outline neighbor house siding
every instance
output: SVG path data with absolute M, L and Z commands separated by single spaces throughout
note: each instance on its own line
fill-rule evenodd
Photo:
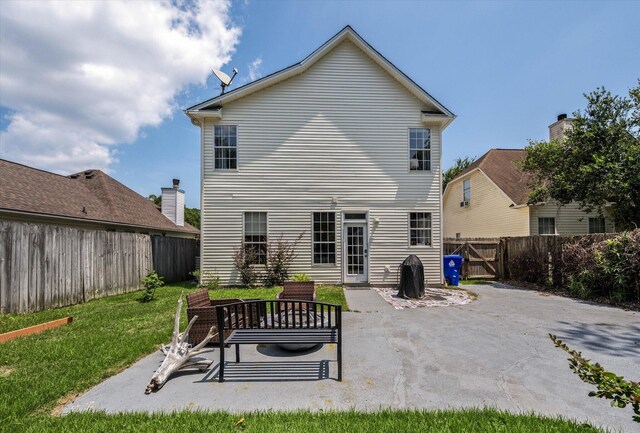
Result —
M 448 185 L 443 198 L 443 214 L 444 234 L 445 238 L 454 238 L 458 232 L 462 238 L 476 237 L 523 236 L 529 235 L 529 211 L 527 207 L 510 207 L 512 202 L 481 170 L 477 170 L 455 180 Z M 463 199 L 463 181 L 469 179 L 471 184 L 471 199 L 467 207 L 459 206 Z
M 556 234 L 566 235 L 577 234 L 585 234 L 589 232 L 589 217 L 598 217 L 597 212 L 586 213 L 580 210 L 577 203 L 570 203 L 563 206 L 552 204 L 534 206 L 530 207 L 530 226 L 531 228 L 530 235 L 538 235 L 538 218 L 547 217 L 551 217 L 555 218 Z M 614 232 L 615 228 L 610 213 L 605 210 L 604 216 L 605 218 L 606 232 Z
M 215 272 L 224 284 L 239 284 L 231 256 L 242 240 L 242 214 L 246 211 L 264 211 L 268 213 L 268 232 L 272 240 L 281 234 L 290 241 L 303 232 L 292 271 L 308 273 L 315 281 L 336 283 L 342 281 L 342 210 L 369 210 L 369 282 L 376 284 L 395 284 L 397 266 L 410 253 L 416 253 L 425 263 L 427 280 L 436 284 L 440 283 L 441 230 L 440 205 L 440 129 L 431 124 L 431 172 L 409 172 L 408 167 L 408 129 L 426 127 L 421 121 L 421 111 L 436 109 L 420 102 L 351 42 L 345 41 L 302 74 L 233 102 L 222 108 L 223 119 L 219 121 L 207 120 L 203 127 L 202 264 L 204 272 Z M 336 211 L 336 266 L 312 265 L 311 244 L 311 220 L 313 211 Z M 212 134 L 214 124 L 237 125 L 238 147 L 238 171 L 214 171 Z M 432 212 L 433 245 L 429 247 L 408 247 L 408 215 L 410 211 Z

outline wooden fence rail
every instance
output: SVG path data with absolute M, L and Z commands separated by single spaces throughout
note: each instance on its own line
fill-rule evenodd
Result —
M 71 305 L 108 295 L 124 293 L 141 289 L 140 280 L 156 266 L 159 274 L 169 281 L 187 278 L 189 273 L 194 270 L 195 260 L 196 240 L 166 237 L 158 237 L 134 233 L 83 229 L 45 224 L 36 224 L 1 220 L 0 225 L 0 313 L 21 313 Z
M 463 278 L 491 278 L 510 279 L 560 287 L 566 283 L 563 279 L 563 245 L 587 237 L 589 241 L 596 242 L 616 236 L 614 233 L 570 236 L 534 236 L 490 238 L 444 239 L 444 254 L 461 254 L 464 260 L 461 274 Z

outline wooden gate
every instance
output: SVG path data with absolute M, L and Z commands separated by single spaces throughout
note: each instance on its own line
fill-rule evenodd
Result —
M 444 239 L 444 254 L 460 254 L 463 258 L 463 263 L 461 273 L 461 277 L 465 279 L 493 279 L 499 277 L 500 272 L 498 266 L 500 251 L 500 243 L 498 238 L 484 239 Z

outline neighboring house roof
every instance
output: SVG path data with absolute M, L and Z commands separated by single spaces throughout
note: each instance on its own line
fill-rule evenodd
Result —
M 499 188 L 512 200 L 515 205 L 522 205 L 527 204 L 530 189 L 529 185 L 531 181 L 530 175 L 522 172 L 516 163 L 525 157 L 525 149 L 494 149 L 490 150 L 475 161 L 455 178 L 450 183 L 463 177 L 469 173 L 477 169 L 481 170 Z
M 99 170 L 87 170 L 67 177 L 9 161 L 0 159 L 0 210 L 27 213 L 36 215 L 69 218 L 103 223 L 107 223 L 172 232 L 200 233 L 198 229 L 186 223 L 183 227 L 173 224 L 160 210 L 155 204 Z
M 349 40 L 361 49 L 389 74 L 403 85 L 419 99 L 435 108 L 435 110 L 428 113 L 432 116 L 441 115 L 445 120 L 443 128 L 457 117 L 449 110 L 371 46 L 350 26 L 346 26 L 339 32 L 308 56 L 300 62 L 229 91 L 225 93 L 193 106 L 185 110 L 186 114 L 193 118 L 204 113 L 219 110 L 222 105 L 272 85 L 303 72 L 343 41 Z

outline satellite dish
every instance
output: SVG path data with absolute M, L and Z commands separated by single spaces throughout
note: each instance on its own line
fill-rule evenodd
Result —
M 212 70 L 213 74 L 220 80 L 221 84 L 221 94 L 224 94 L 225 88 L 229 86 L 232 82 L 236 75 L 237 75 L 238 71 L 235 67 L 233 70 L 234 74 L 230 77 L 225 73 L 219 70 L 213 69 Z

